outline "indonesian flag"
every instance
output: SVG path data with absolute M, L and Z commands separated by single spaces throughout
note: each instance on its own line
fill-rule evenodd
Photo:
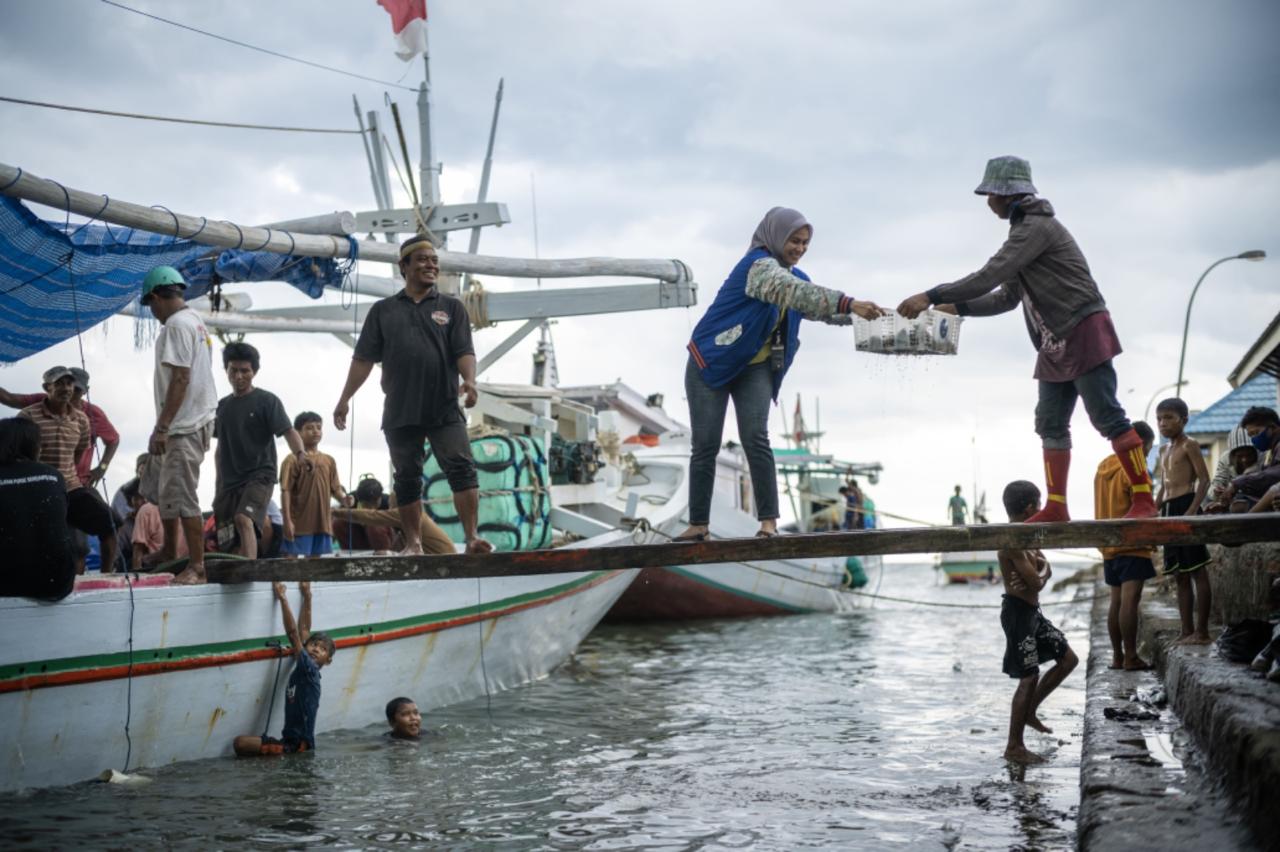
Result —
M 426 0 L 377 0 L 378 4 L 384 8 L 392 17 L 393 30 L 396 36 L 397 44 L 396 55 L 402 60 L 407 62 L 419 54 L 424 54 L 427 50 L 426 27 L 427 17 Z

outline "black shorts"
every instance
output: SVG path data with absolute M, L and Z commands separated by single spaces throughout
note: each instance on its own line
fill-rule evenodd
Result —
M 275 486 L 274 482 L 259 480 L 249 482 L 235 488 L 226 489 L 216 494 L 213 503 L 219 548 L 224 548 L 230 545 L 234 538 L 234 519 L 236 515 L 244 515 L 253 521 L 256 534 L 260 536 L 265 522 L 267 506 Z
M 421 500 L 423 489 L 423 469 L 426 458 L 426 442 L 430 443 L 432 451 L 446 476 L 452 491 L 457 492 L 477 488 L 478 481 L 466 425 L 459 413 L 456 421 L 430 427 L 420 426 L 404 426 L 384 430 L 394 472 L 394 491 L 398 506 Z
M 1117 587 L 1128 581 L 1143 581 L 1154 578 L 1156 574 L 1152 560 L 1149 558 L 1130 555 L 1123 555 L 1104 561 L 1104 581 L 1108 586 Z
M 1016 680 L 1038 673 L 1039 664 L 1060 659 L 1070 650 L 1065 636 L 1047 620 L 1039 608 L 1007 593 L 1002 600 L 1001 623 L 1006 639 L 1006 649 L 1003 662 L 1003 672 Z
M 1200 544 L 1189 545 L 1167 545 L 1163 546 L 1164 562 L 1164 573 L 1168 575 L 1195 571 L 1205 566 L 1212 559 L 1206 545 Z M 1183 517 L 1195 498 L 1195 493 L 1188 493 L 1165 502 L 1160 509 L 1160 517 Z
M 68 525 L 87 534 L 100 538 L 114 536 L 119 525 L 111 508 L 96 491 L 87 487 L 80 487 L 67 493 L 67 514 L 66 518 Z

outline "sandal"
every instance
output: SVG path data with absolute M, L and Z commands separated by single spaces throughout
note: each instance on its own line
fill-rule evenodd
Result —
M 690 535 L 683 535 L 672 538 L 672 542 L 701 542 L 707 540 L 709 533 L 704 532 Z

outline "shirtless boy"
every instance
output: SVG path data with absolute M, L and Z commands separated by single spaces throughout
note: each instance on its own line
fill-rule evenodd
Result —
M 1044 758 L 1027 750 L 1023 738 L 1025 727 L 1029 726 L 1044 733 L 1053 732 L 1038 719 L 1037 711 L 1044 700 L 1076 667 L 1079 659 L 1069 646 L 1065 636 L 1045 618 L 1039 606 L 1038 595 L 1051 576 L 1051 569 L 1047 560 L 1039 550 L 1004 549 L 997 552 L 1005 593 L 1002 600 L 1001 623 L 1007 641 L 1002 671 L 1019 682 L 1012 700 L 1008 741 L 1004 756 L 1007 760 L 1023 764 L 1044 762 Z M 1003 502 L 1011 523 L 1025 522 L 1040 510 L 1040 491 L 1032 482 L 1014 480 L 1003 491 Z M 1041 679 L 1039 665 L 1051 659 L 1057 664 Z
M 1180 398 L 1167 398 L 1157 405 L 1157 425 L 1161 435 L 1170 442 L 1161 449 L 1159 464 L 1161 481 L 1156 500 L 1161 517 L 1193 516 L 1197 514 L 1209 487 L 1210 477 L 1198 444 L 1183 432 L 1188 419 L 1188 408 Z M 1207 568 L 1211 556 L 1204 544 L 1188 545 L 1165 545 L 1164 550 L 1164 572 L 1176 578 L 1178 605 L 1181 623 L 1180 644 L 1209 644 L 1211 640 L 1208 631 L 1212 597 Z

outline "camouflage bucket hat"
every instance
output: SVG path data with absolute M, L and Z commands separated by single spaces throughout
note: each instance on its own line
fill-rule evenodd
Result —
M 1003 156 L 990 159 L 987 163 L 983 179 L 979 186 L 974 191 L 976 195 L 1007 195 L 1036 194 L 1037 190 L 1031 182 L 1031 169 L 1028 161 L 1014 156 Z

